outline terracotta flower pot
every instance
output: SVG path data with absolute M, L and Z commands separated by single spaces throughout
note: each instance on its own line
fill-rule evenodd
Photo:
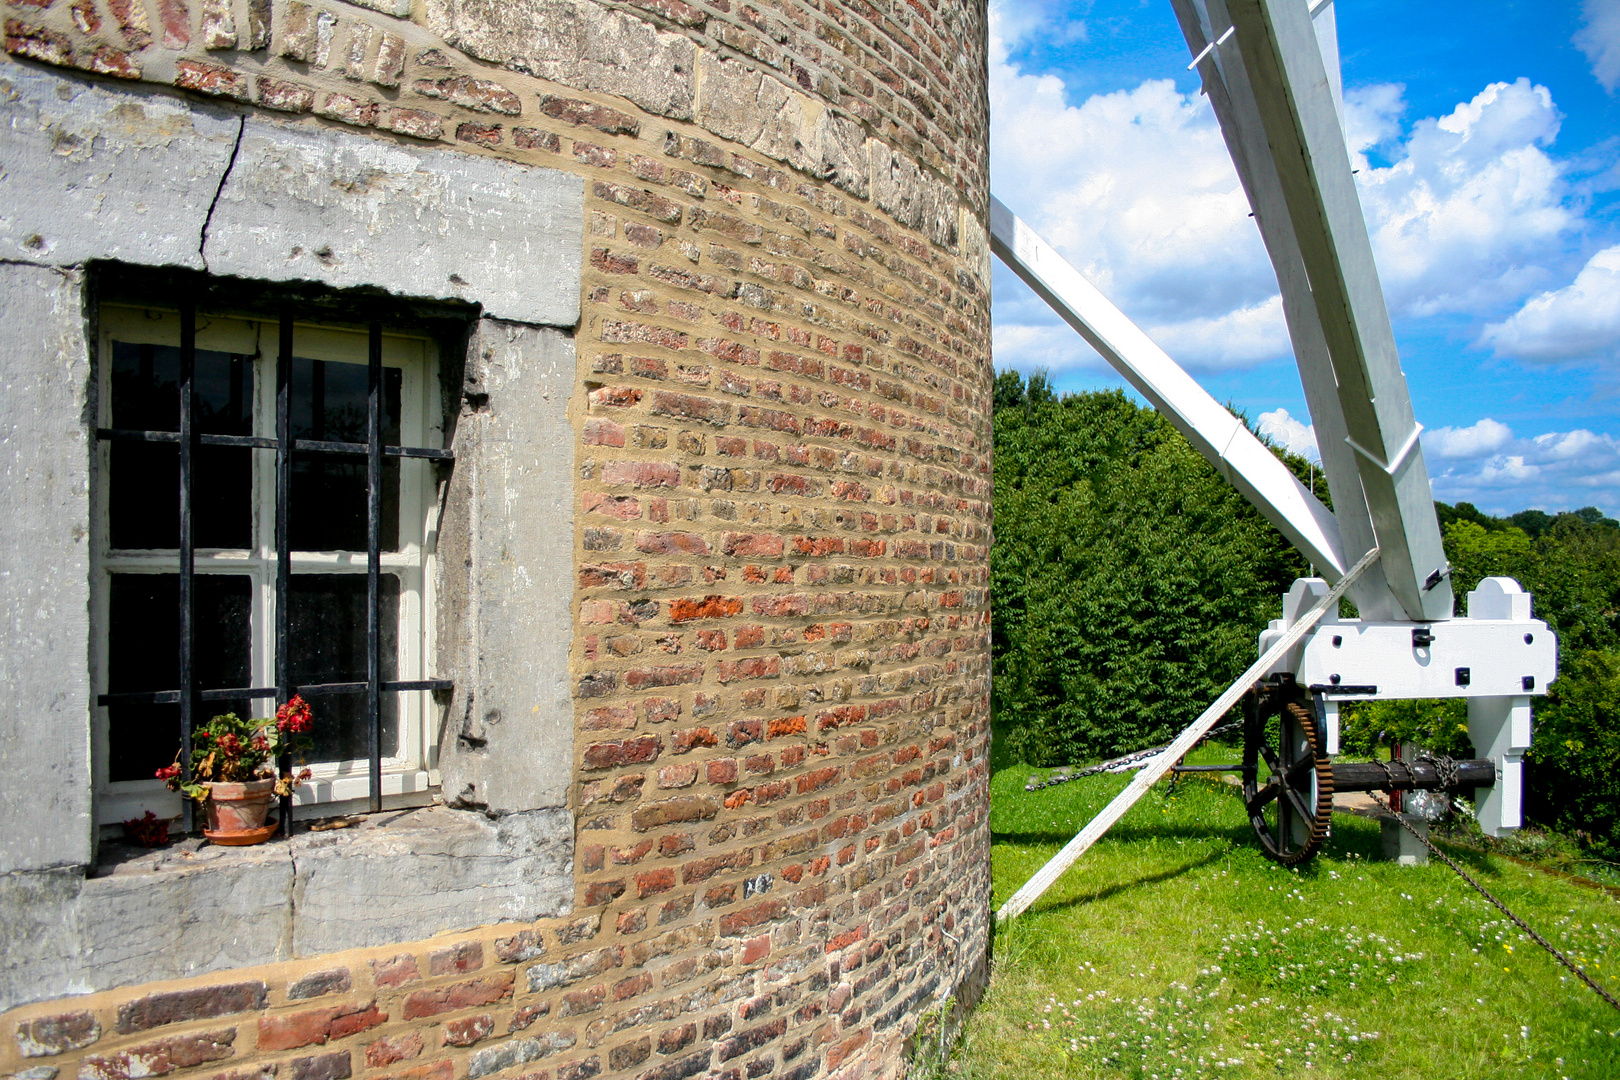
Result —
M 266 825 L 265 821 L 274 795 L 275 778 L 267 778 L 243 783 L 216 782 L 208 784 L 209 796 L 206 802 L 207 828 L 203 831 L 206 838 L 217 844 L 237 846 L 261 843 L 269 839 L 277 829 L 277 824 Z

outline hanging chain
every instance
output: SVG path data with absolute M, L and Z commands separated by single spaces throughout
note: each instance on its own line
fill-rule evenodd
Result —
M 1592 979 L 1578 966 L 1510 909 L 1412 825 L 1405 815 L 1395 814 L 1396 819 L 1433 854 L 1512 921 L 1533 941 L 1540 946 L 1614 1008 L 1620 1011 L 1620 1001 Z M 1375 794 L 1369 793 L 1375 802 L 1386 810 L 1391 808 Z

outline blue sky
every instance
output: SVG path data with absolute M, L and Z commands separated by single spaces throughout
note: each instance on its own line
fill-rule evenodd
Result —
M 1335 0 L 1352 151 L 1361 157 L 1358 179 L 1438 498 L 1471 501 L 1490 512 L 1596 506 L 1620 515 L 1620 0 Z M 991 6 L 992 186 L 1002 200 L 1034 226 L 1220 399 L 1232 401 L 1278 440 L 1310 454 L 1314 445 L 1271 270 L 1167 0 L 994 0 Z M 1061 390 L 1122 386 L 1122 381 L 999 263 L 994 272 L 997 367 L 1047 368 Z

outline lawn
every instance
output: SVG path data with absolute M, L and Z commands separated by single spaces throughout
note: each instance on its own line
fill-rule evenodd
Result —
M 1302 871 L 1283 871 L 1261 857 L 1235 789 L 1211 777 L 1184 779 L 1173 795 L 1162 781 L 1028 912 L 995 937 L 992 981 L 943 1064 L 938 1059 L 937 1024 L 919 1031 L 917 1073 L 973 1078 L 1120 1077 L 1150 1078 L 1297 1076 L 1406 1078 L 1576 1077 L 1609 1080 L 1620 1075 L 1620 1014 L 1582 985 L 1445 867 L 1403 868 L 1378 861 L 1378 823 L 1338 814 L 1327 849 Z M 1502 859 L 1459 850 L 1452 853 L 1499 897 L 1620 997 L 1620 900 Z M 1026 793 L 1027 767 L 1001 769 L 992 780 L 994 903 L 1002 903 L 1128 782 L 1129 776 L 1098 776 Z M 1203 762 L 1235 761 L 1234 750 L 1211 746 L 1192 758 Z

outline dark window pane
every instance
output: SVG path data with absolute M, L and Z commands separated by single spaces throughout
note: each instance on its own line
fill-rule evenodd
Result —
M 294 685 L 366 681 L 367 582 L 364 574 L 294 574 L 290 580 L 289 613 L 289 668 Z M 356 760 L 369 757 L 368 724 L 365 693 L 311 696 L 310 700 L 314 721 L 312 761 Z M 399 578 L 385 574 L 380 579 L 381 630 L 379 643 L 382 680 L 397 679 L 396 649 L 400 590 Z M 394 756 L 398 746 L 398 692 L 382 694 L 382 757 Z
M 364 456 L 305 452 L 294 454 L 290 530 L 294 551 L 364 551 L 367 547 L 367 465 Z M 294 358 L 291 375 L 291 419 L 294 439 L 366 443 L 368 371 L 364 365 Z M 398 550 L 399 460 L 385 459 L 382 475 L 381 550 Z M 382 396 L 382 439 L 386 445 L 399 445 L 402 379 L 401 368 L 383 368 Z
M 178 548 L 178 447 L 173 444 L 113 442 L 109 491 L 112 548 Z M 177 431 L 179 424 L 179 347 L 113 342 L 111 426 L 124 429 Z M 193 540 L 203 548 L 246 548 L 251 546 L 251 449 L 198 446 L 195 459 Z M 193 381 L 197 399 L 194 420 L 199 433 L 252 435 L 252 359 L 236 354 L 198 350 Z
M 110 591 L 108 693 L 179 690 L 178 574 L 113 574 Z M 194 580 L 196 639 L 194 666 L 198 690 L 251 686 L 251 579 L 244 575 L 198 574 Z M 179 747 L 179 705 L 122 704 L 108 707 L 110 731 L 109 779 L 116 781 L 151 779 L 155 770 L 172 762 Z M 199 703 L 193 717 L 196 724 L 217 713 L 234 712 L 246 717 L 254 703 L 239 700 Z

